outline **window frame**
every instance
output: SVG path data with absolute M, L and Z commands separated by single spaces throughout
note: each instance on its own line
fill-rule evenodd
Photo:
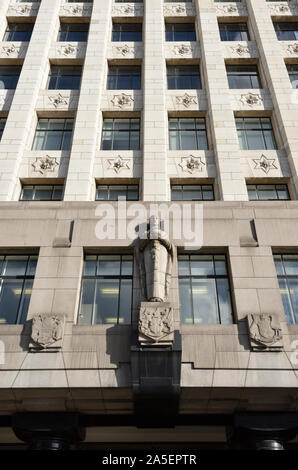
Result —
M 80 296 L 77 320 L 77 325 L 87 325 L 91 326 L 98 325 L 104 326 L 113 325 L 131 325 L 132 321 L 133 299 L 134 275 L 134 258 L 133 254 L 129 253 L 102 253 L 96 254 L 86 253 L 84 256 L 84 262 L 82 275 L 81 279 Z M 96 309 L 95 310 L 97 291 L 96 287 L 97 283 L 96 280 L 119 280 L 119 287 L 117 303 L 117 323 L 108 322 L 104 323 L 95 323 L 95 319 Z M 80 313 L 82 304 L 83 292 L 83 280 L 94 280 L 93 304 L 92 302 L 91 323 L 80 323 Z M 130 280 L 131 282 L 130 314 L 130 323 L 123 323 L 119 322 L 120 309 L 121 291 L 121 280 Z M 97 274 L 99 258 L 101 256 L 120 256 L 120 262 L 119 275 L 113 275 Z M 85 264 L 86 258 L 89 256 L 96 257 L 96 262 L 95 275 L 84 275 Z M 132 271 L 130 275 L 122 275 L 122 271 L 123 257 L 128 256 L 131 258 L 132 266 Z

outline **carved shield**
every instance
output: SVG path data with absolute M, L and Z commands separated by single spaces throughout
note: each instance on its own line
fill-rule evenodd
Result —
M 139 321 L 139 333 L 150 339 L 154 342 L 158 342 L 163 338 L 173 333 L 174 329 L 173 312 L 171 307 L 150 306 L 149 307 L 148 302 L 146 307 L 141 308 L 140 312 Z
M 38 345 L 42 349 L 53 345 L 62 339 L 63 335 L 64 325 L 64 317 L 59 315 L 39 314 L 34 317 L 32 321 L 32 330 L 31 337 L 35 344 Z
M 251 341 L 255 342 L 267 347 L 270 346 L 275 345 L 282 340 L 282 333 L 278 318 L 275 314 L 249 314 L 248 319 L 249 333 Z

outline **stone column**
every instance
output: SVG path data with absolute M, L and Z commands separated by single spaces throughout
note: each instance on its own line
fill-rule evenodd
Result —
M 18 171 L 23 155 L 25 149 L 28 144 L 28 137 L 34 116 L 36 104 L 43 77 L 43 72 L 46 67 L 51 43 L 61 0 L 42 0 L 40 6 L 33 32 L 28 48 L 17 87 L 14 96 L 10 109 L 6 124 L 0 144 L 0 201 L 10 201 L 13 197 L 14 190 L 18 176 Z
M 231 105 L 230 96 L 224 58 L 221 52 L 221 45 L 216 14 L 213 0 L 195 0 L 197 11 L 197 17 L 202 59 L 202 65 L 206 78 L 206 90 L 208 102 L 208 115 L 216 161 L 218 182 L 221 198 L 226 201 L 241 200 L 248 200 L 245 180 L 241 168 L 239 155 L 240 149 L 236 129 L 234 115 Z
M 292 89 L 284 59 L 287 54 L 282 42 L 277 39 L 268 5 L 265 0 L 247 0 L 247 6 L 259 51 L 260 57 L 264 71 L 264 75 L 267 81 L 267 85 L 270 91 L 274 108 L 277 127 L 280 131 L 282 148 L 286 151 L 292 174 L 293 185 L 298 191 L 298 144 L 297 123 L 298 119 L 297 92 Z M 292 16 L 282 16 L 282 20 L 292 19 Z M 293 59 L 296 57 L 294 53 Z
M 163 0 L 144 0 L 144 21 L 143 28 L 144 50 L 143 82 L 144 92 L 143 129 L 143 201 L 163 201 L 168 200 L 167 163 L 167 149 L 168 143 L 167 120 L 167 115 L 165 99 L 166 81 L 166 69 L 164 49 L 164 33 Z
M 76 117 L 70 161 L 64 196 L 64 200 L 69 201 L 87 201 L 93 199 L 92 190 L 94 189 L 93 176 L 93 170 L 96 153 L 99 150 L 102 124 L 101 103 L 102 92 L 105 86 L 104 84 L 106 64 L 107 49 L 109 36 L 112 4 L 112 0 L 98 1 L 94 0 L 92 13 L 82 79 L 82 83 Z

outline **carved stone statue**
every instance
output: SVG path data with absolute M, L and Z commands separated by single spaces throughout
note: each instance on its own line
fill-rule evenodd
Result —
M 143 234 L 136 248 L 136 260 L 139 267 L 140 279 L 142 295 L 146 302 L 141 302 L 139 314 L 139 323 L 138 327 L 140 344 L 163 344 L 167 345 L 172 343 L 174 339 L 174 324 L 173 309 L 168 300 L 171 282 L 174 247 L 160 227 L 159 220 L 155 217 L 150 218 L 150 228 Z
M 282 348 L 282 332 L 278 316 L 274 314 L 249 314 L 247 318 L 248 320 L 249 333 L 251 345 L 253 349 L 260 349 L 274 350 Z
M 165 302 L 168 298 L 171 280 L 173 257 L 173 246 L 167 238 L 165 232 L 161 231 L 159 227 L 159 220 L 154 216 L 150 221 L 150 229 L 146 231 L 147 238 L 140 241 L 140 242 L 136 249 L 136 256 L 139 267 L 142 292 L 145 299 L 150 302 Z

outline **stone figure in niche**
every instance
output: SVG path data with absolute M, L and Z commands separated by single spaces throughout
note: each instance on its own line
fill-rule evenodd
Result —
M 173 245 L 168 239 L 166 234 L 160 228 L 159 220 L 155 217 L 150 218 L 150 228 L 145 232 L 146 239 L 141 239 L 136 249 L 136 258 L 139 266 L 140 274 L 140 278 L 143 297 L 150 302 L 165 302 L 168 298 L 171 281 L 173 258 Z

